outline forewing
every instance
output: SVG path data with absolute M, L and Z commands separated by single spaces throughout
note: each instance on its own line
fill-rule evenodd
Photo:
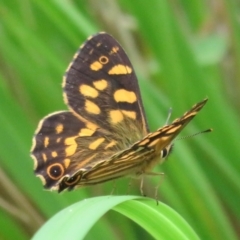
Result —
M 147 134 L 148 129 L 137 80 L 133 67 L 125 52 L 116 40 L 106 33 L 100 33 L 91 37 L 81 46 L 79 51 L 75 56 L 68 68 L 63 82 L 64 98 L 70 109 L 83 120 L 89 121 L 106 130 L 111 131 L 116 129 L 116 125 L 120 124 L 129 120 L 134 122 L 144 134 Z

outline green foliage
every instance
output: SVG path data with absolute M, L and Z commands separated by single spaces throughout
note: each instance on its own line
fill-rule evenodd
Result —
M 105 232 L 104 239 L 138 239 L 143 236 L 164 239 L 165 230 L 160 225 L 173 226 L 184 234 L 188 231 L 195 236 L 181 220 L 175 221 L 175 212 L 162 203 L 157 207 L 154 200 L 137 200 L 129 196 L 107 198 L 90 198 L 101 195 L 108 195 L 112 188 L 112 183 L 105 184 L 68 193 L 59 194 L 43 191 L 41 182 L 33 175 L 33 162 L 29 155 L 31 140 L 39 120 L 50 112 L 66 109 L 62 99 L 61 78 L 74 53 L 89 35 L 103 30 L 110 33 L 122 44 L 129 56 L 136 70 L 139 80 L 147 117 L 152 131 L 164 124 L 169 107 L 173 107 L 173 118 L 180 116 L 195 103 L 207 97 L 210 99 L 206 106 L 184 131 L 183 136 L 190 135 L 210 127 L 214 129 L 212 133 L 176 142 L 173 153 L 164 165 L 157 167 L 156 171 L 166 173 L 161 181 L 159 190 L 160 200 L 180 214 L 189 224 L 201 239 L 236 239 L 240 237 L 238 229 L 240 212 L 239 206 L 240 192 L 239 110 L 240 48 L 240 26 L 238 16 L 239 3 L 234 0 L 222 1 L 212 5 L 207 1 L 194 0 L 168 1 L 164 0 L 136 1 L 121 0 L 117 1 L 68 1 L 64 0 L 36 1 L 25 0 L 24 2 L 3 0 L 0 9 L 1 36 L 0 55 L 0 177 L 1 184 L 0 195 L 0 220 L 1 226 L 0 239 L 29 239 L 52 215 L 59 213 L 42 228 L 50 227 L 49 223 L 59 216 L 59 220 L 68 232 L 75 223 L 76 230 L 83 231 L 79 218 L 93 226 L 85 239 L 94 239 L 101 232 Z M 67 218 L 65 223 L 61 210 L 66 211 L 75 206 L 81 217 L 71 218 L 70 225 Z M 148 196 L 154 195 L 154 188 L 160 181 L 156 178 L 149 178 L 144 187 Z M 129 181 L 123 180 L 117 184 L 117 194 L 124 195 Z M 137 181 L 131 188 L 130 193 L 139 194 Z M 111 208 L 121 214 L 110 211 L 105 217 L 99 218 Z M 81 209 L 83 205 L 86 209 L 85 216 Z M 90 205 L 84 205 L 87 200 Z M 69 206 L 77 201 L 76 205 Z
M 155 202 L 146 198 L 133 196 L 105 196 L 101 197 L 91 198 L 74 204 L 61 211 L 48 221 L 40 231 L 39 230 L 32 240 L 53 239 L 68 239 L 69 235 L 73 239 L 83 239 L 100 217 L 108 211 L 112 209 L 124 215 L 137 223 L 151 235 L 156 239 L 185 239 L 198 240 L 198 237 L 184 220 L 175 212 L 167 206 L 162 203 L 157 205 Z M 106 234 L 102 231 L 98 234 L 98 239 L 106 239 Z M 142 199 L 139 201 L 134 201 L 131 199 L 136 199 L 138 198 Z M 81 231 L 79 231 L 79 226 L 81 226 Z

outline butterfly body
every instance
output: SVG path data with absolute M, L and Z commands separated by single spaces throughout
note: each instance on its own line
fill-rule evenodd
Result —
M 88 39 L 75 56 L 67 70 L 62 84 L 64 101 L 68 105 L 69 111 L 56 112 L 47 116 L 40 121 L 33 140 L 31 155 L 34 160 L 34 172 L 42 181 L 45 188 L 60 191 L 66 189 L 70 190 L 79 187 L 92 185 L 129 175 L 135 177 L 145 174 L 151 174 L 152 168 L 157 164 L 162 163 L 172 148 L 172 141 L 206 103 L 206 99 L 195 105 L 181 117 L 154 132 L 150 133 L 147 124 L 137 80 L 134 70 L 125 52 L 116 40 L 106 33 L 100 33 Z

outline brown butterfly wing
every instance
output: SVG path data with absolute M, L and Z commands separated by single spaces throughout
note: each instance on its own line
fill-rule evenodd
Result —
M 100 33 L 90 37 L 75 56 L 72 63 L 68 67 L 63 83 L 64 97 L 66 103 L 72 111 L 82 119 L 93 123 L 101 128 L 111 131 L 115 130 L 116 125 L 125 121 L 132 120 L 139 126 L 138 130 L 146 134 L 148 129 L 139 88 L 137 79 L 132 65 L 128 57 L 121 46 L 113 37 L 106 33 Z
M 150 133 L 142 139 L 133 144 L 132 146 L 124 150 L 113 155 L 109 159 L 105 159 L 102 161 L 98 161 L 95 166 L 88 170 L 83 173 L 78 174 L 77 172 L 73 179 L 77 179 L 79 177 L 78 187 L 86 185 L 92 185 L 128 175 L 138 176 L 144 174 L 149 174 L 154 166 L 159 163 L 162 163 L 169 152 L 171 148 L 173 140 L 183 129 L 196 115 L 202 108 L 206 104 L 207 98 L 195 105 L 187 112 L 181 117 L 176 119 L 170 124 L 163 127 L 152 133 Z M 69 187 L 67 181 L 62 181 L 59 190 L 61 191 Z M 167 148 L 167 154 L 162 152 Z

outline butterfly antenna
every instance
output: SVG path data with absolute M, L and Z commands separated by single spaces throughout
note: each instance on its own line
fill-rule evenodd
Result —
M 211 132 L 214 130 L 211 128 L 204 130 L 191 135 L 186 136 L 182 137 L 181 137 L 175 140 L 180 140 L 188 138 L 193 137 L 200 134 L 205 133 Z
M 170 118 L 172 114 L 172 108 L 169 108 L 168 115 L 166 120 L 165 125 L 168 125 Z

